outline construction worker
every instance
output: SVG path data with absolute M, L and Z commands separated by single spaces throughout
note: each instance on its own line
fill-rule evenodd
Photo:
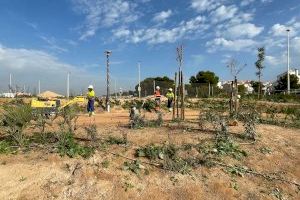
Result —
M 95 93 L 93 87 L 93 85 L 89 85 L 88 87 L 87 98 L 88 99 L 87 110 L 89 114 L 89 116 L 95 115 L 94 110 L 95 110 L 94 107 L 95 97 Z
M 174 94 L 172 88 L 169 88 L 167 94 L 166 92 L 166 96 L 168 100 L 167 106 L 170 113 L 172 111 L 174 96 Z
M 156 86 L 156 89 L 154 94 L 155 100 L 156 105 L 155 110 L 157 113 L 160 109 L 161 97 L 160 91 L 160 87 L 158 86 Z

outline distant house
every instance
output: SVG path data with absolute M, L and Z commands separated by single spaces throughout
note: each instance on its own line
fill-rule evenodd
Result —
M 231 85 L 232 81 L 222 81 L 224 82 L 219 82 L 217 85 L 219 88 L 224 90 L 225 92 L 230 93 L 231 91 Z M 253 93 L 254 90 L 251 84 L 251 81 L 238 81 L 238 85 L 244 85 L 244 86 L 246 89 L 246 94 L 250 94 Z
M 0 96 L 6 98 L 13 98 L 17 95 L 14 93 L 6 92 L 8 93 L 2 93 Z

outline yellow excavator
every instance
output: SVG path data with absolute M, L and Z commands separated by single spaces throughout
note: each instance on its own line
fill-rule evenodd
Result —
M 68 106 L 72 104 L 79 103 L 85 103 L 87 100 L 85 96 L 76 96 L 76 97 L 70 100 L 65 101 L 65 102 L 59 99 L 51 100 L 42 100 L 37 98 L 33 98 L 31 101 L 31 107 L 34 109 L 38 110 L 42 110 L 44 114 L 51 115 L 57 114 L 60 111 Z

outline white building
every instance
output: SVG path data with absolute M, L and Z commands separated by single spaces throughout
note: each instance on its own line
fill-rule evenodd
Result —
M 15 93 L 11 93 L 7 92 L 9 93 L 2 93 L 0 96 L 6 98 L 15 98 L 16 93 L 15 95 Z

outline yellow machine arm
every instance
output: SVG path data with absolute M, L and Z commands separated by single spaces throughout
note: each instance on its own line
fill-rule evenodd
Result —
M 84 96 L 77 96 L 73 99 L 68 101 L 59 107 L 59 109 L 62 109 L 69 105 L 76 103 L 82 103 L 86 102 L 86 97 Z

